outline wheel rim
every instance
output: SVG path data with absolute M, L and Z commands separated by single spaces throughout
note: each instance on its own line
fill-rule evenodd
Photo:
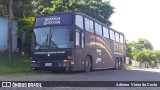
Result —
M 119 69 L 121 69 L 122 68 L 121 63 L 121 61 L 119 61 Z
M 86 67 L 89 68 L 90 68 L 91 65 L 89 59 L 86 64 Z
M 91 58 L 87 57 L 85 67 L 85 68 L 88 73 L 91 69 L 91 64 L 90 59 Z
M 117 59 L 116 64 L 116 70 L 118 70 L 119 64 Z

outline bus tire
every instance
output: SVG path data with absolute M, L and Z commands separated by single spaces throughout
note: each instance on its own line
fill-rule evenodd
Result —
M 92 65 L 91 58 L 88 56 L 86 56 L 85 59 L 85 64 L 84 68 L 85 72 L 91 72 Z
M 119 70 L 119 62 L 118 58 L 116 58 L 115 63 L 115 70 Z
M 119 70 L 122 70 L 122 59 L 120 58 L 118 62 L 119 62 L 119 66 L 118 64 L 119 67 Z

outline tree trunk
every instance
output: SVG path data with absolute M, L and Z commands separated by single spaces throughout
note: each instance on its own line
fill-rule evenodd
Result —
M 12 0 L 9 0 L 8 4 L 9 12 L 8 26 L 8 49 L 9 61 L 11 59 L 12 47 L 12 33 L 13 19 L 12 6 L 13 1 L 12 3 Z
M 140 62 L 139 67 L 142 68 L 142 62 Z

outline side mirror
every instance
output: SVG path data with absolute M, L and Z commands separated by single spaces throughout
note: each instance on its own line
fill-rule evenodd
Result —
M 23 32 L 22 37 L 22 56 L 24 53 L 26 42 L 26 36 L 34 31 L 32 30 L 27 30 Z

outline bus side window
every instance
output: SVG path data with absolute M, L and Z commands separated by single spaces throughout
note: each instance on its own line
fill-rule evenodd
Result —
M 75 24 L 82 29 L 84 29 L 83 22 L 83 16 L 79 15 L 76 15 L 75 20 Z
M 94 33 L 93 21 L 88 19 L 89 18 L 85 18 L 85 30 L 90 32 Z
M 89 26 L 90 28 L 89 24 L 90 26 L 89 21 L 89 19 L 87 18 L 85 18 L 85 29 L 86 31 L 90 31 Z
M 97 23 L 95 23 L 95 33 L 98 35 L 102 36 L 102 26 Z
M 110 38 L 111 40 L 115 40 L 114 31 L 110 30 Z
M 109 32 L 108 28 L 104 27 L 103 28 L 103 36 L 107 38 L 109 38 Z
M 80 33 L 77 29 L 76 34 L 76 49 L 79 49 L 80 47 Z
M 84 34 L 82 31 L 81 36 L 81 48 L 84 48 L 84 37 L 85 39 Z
M 118 43 L 119 41 L 119 37 L 120 37 L 118 33 L 115 32 L 115 38 Z
M 121 34 L 120 36 L 120 42 L 123 43 L 124 43 L 124 38 Z

